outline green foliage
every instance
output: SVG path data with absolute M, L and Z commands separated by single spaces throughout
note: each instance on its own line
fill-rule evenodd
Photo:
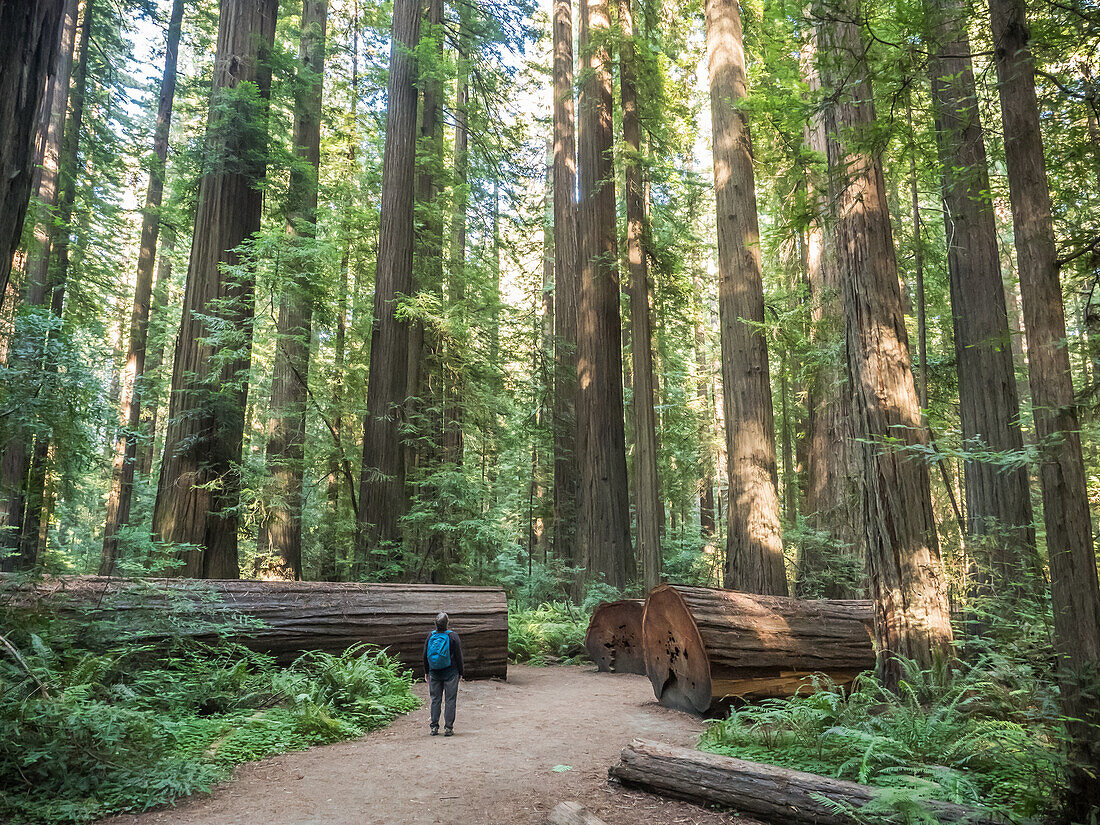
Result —
M 1021 692 L 1020 674 L 1009 676 L 998 661 L 986 660 L 975 666 L 943 664 L 924 671 L 911 662 L 904 662 L 904 678 L 896 694 L 885 689 L 869 674 L 861 675 L 848 691 L 821 677 L 814 682 L 815 692 L 731 710 L 728 718 L 710 725 L 699 746 L 706 750 L 875 785 L 887 789 L 873 808 L 860 811 L 861 821 L 932 821 L 922 801 L 931 798 L 996 809 L 1016 820 L 1048 812 L 1063 780 L 1060 729 L 1047 701 L 1034 702 L 1034 693 L 1051 692 L 1031 674 L 1030 691 Z
M 542 665 L 554 662 L 573 663 L 587 659 L 584 644 L 590 614 L 579 611 L 567 602 L 546 603 L 534 609 L 509 611 L 509 657 L 512 662 Z
M 277 753 L 357 737 L 418 706 L 408 674 L 386 653 L 358 647 L 339 655 L 308 653 L 283 670 L 271 658 L 231 643 L 212 647 L 182 642 L 163 652 L 132 644 L 102 649 L 72 646 L 73 628 L 56 622 L 45 628 L 18 629 L 11 639 L 19 658 L 7 650 L 0 660 L 0 739 L 9 745 L 0 751 L 0 820 L 13 823 L 82 823 L 117 812 L 141 810 L 193 793 L 208 791 L 214 782 L 227 776 L 234 765 Z

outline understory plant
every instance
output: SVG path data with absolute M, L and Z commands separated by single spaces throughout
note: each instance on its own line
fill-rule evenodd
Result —
M 536 608 L 525 610 L 510 610 L 508 619 L 509 631 L 508 644 L 510 661 L 543 666 L 554 662 L 573 663 L 586 659 L 584 641 L 590 615 L 566 602 L 544 603 Z

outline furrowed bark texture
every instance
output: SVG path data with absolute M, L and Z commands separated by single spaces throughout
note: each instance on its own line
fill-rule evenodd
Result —
M 1009 329 L 982 126 L 966 28 L 967 10 L 956 0 L 927 0 L 926 5 L 938 33 L 934 54 L 929 63 L 947 236 L 948 266 L 960 400 L 960 416 L 964 445 L 971 450 L 1022 451 L 1023 443 Z M 994 460 L 969 459 L 965 463 L 966 518 L 971 550 L 979 552 L 990 568 L 997 592 L 1039 576 L 1027 467 L 1006 467 Z
M 303 0 L 298 81 L 295 91 L 293 138 L 298 161 L 291 169 L 287 206 L 287 233 L 292 252 L 280 299 L 271 392 L 272 427 L 266 447 L 267 462 L 274 481 L 275 500 L 268 510 L 264 528 L 271 557 L 267 562 L 271 574 L 297 580 L 302 578 L 302 519 L 307 399 L 313 311 L 317 290 L 316 280 L 319 261 L 313 245 L 316 235 L 318 190 L 317 179 L 320 157 L 320 126 L 328 0 Z
M 266 60 L 273 44 L 277 7 L 275 0 L 222 0 L 205 156 L 206 170 L 201 180 L 180 329 L 176 343 L 168 423 L 152 527 L 158 539 L 180 545 L 178 575 L 202 578 L 234 578 L 239 575 L 238 532 L 239 475 L 250 364 L 254 303 L 254 275 L 237 248 L 260 228 L 262 193 L 258 187 L 266 172 L 267 105 L 272 71 Z
M 743 591 L 776 595 L 788 595 L 780 521 L 774 421 L 766 339 L 754 325 L 765 321 L 751 137 L 746 116 L 737 108 L 746 96 L 745 60 L 740 14 L 735 0 L 706 0 L 706 32 L 713 131 L 718 251 L 720 332 L 729 483 L 725 586 Z
M 1064 713 L 1073 720 L 1068 727 L 1079 750 L 1076 768 L 1071 771 L 1065 821 L 1087 821 L 1090 811 L 1100 810 L 1100 783 L 1095 780 L 1100 765 L 1100 701 L 1094 683 L 1100 660 L 1100 594 L 1092 537 L 1091 517 L 1066 337 L 1066 327 L 1034 76 L 1035 71 L 1025 4 L 1019 0 L 990 0 L 989 5 L 1002 115 L 1006 137 L 1005 151 L 1028 354 L 1029 372 L 1036 431 L 1041 449 L 1040 481 L 1050 570 L 1056 645 L 1060 654 L 1060 680 Z
M 34 154 L 36 131 L 48 77 L 57 72 L 55 58 L 58 53 L 65 0 L 1 0 L 0 5 L 0 307 L 7 289 L 13 256 L 19 243 L 34 178 Z
M 363 455 L 356 548 L 356 574 L 360 576 L 371 568 L 370 555 L 381 543 L 401 540 L 399 520 L 405 509 L 405 462 L 401 431 L 407 387 L 408 325 L 396 318 L 397 296 L 413 294 L 413 258 L 415 167 L 418 98 L 413 55 L 419 38 L 420 4 L 415 0 L 397 0 L 394 7 L 383 168 L 381 210 L 363 444 Z
M 580 43 L 587 77 L 580 90 L 581 129 L 578 155 L 580 178 L 580 285 L 578 315 L 578 443 L 581 466 L 577 540 L 584 555 L 587 580 L 601 580 L 621 590 L 634 576 L 634 557 L 631 545 L 623 408 L 621 319 L 620 315 L 614 166 L 613 162 L 612 65 L 607 44 L 610 19 L 608 0 L 582 0 Z
M 449 627 L 461 635 L 466 678 L 507 678 L 507 600 L 500 588 L 458 586 L 233 580 L 190 582 L 177 579 L 134 579 L 82 576 L 43 578 L 29 585 L 0 580 L 0 603 L 9 608 L 36 609 L 80 617 L 84 622 L 111 621 L 129 641 L 156 643 L 180 635 L 213 642 L 219 638 L 215 627 L 227 624 L 234 628 L 229 638 L 288 663 L 306 651 L 317 650 L 337 654 L 360 642 L 387 649 L 406 666 L 422 676 L 424 643 L 439 611 L 446 610 L 451 618 Z
M 822 86 L 839 92 L 825 108 L 831 200 L 836 206 L 836 238 L 846 329 L 848 369 L 852 379 L 859 438 L 870 445 L 865 449 L 864 527 L 876 620 L 879 675 L 890 688 L 896 686 L 901 674 L 895 656 L 904 656 L 927 668 L 936 654 L 950 655 L 952 633 L 940 562 L 928 467 L 923 457 L 905 448 L 925 448 L 927 440 L 913 376 L 881 160 L 867 144 L 875 117 L 867 66 L 858 26 L 859 8 L 844 6 L 824 28 Z
M 121 386 L 118 436 L 115 443 L 111 487 L 109 491 L 100 569 L 102 575 L 112 574 L 118 555 L 118 530 L 129 523 L 142 408 L 142 383 L 145 372 L 150 306 L 153 288 L 154 262 L 160 228 L 160 208 L 162 203 L 168 143 L 176 83 L 178 51 L 185 2 L 174 0 L 167 30 L 165 62 L 160 89 L 151 163 L 142 223 L 134 299 L 130 322 L 129 345 Z
M 647 596 L 642 629 L 646 671 L 659 701 L 667 706 L 701 714 L 728 697 L 788 696 L 799 690 L 812 689 L 812 674 L 823 673 L 844 684 L 875 663 L 872 641 L 873 610 L 870 601 L 846 600 L 805 600 L 668 584 L 657 587 Z
M 858 810 L 875 802 L 881 795 L 881 789 L 857 783 L 696 750 L 636 739 L 621 752 L 620 762 L 609 769 L 609 777 L 629 786 L 703 805 L 715 805 L 735 810 L 780 825 L 803 823 L 810 825 L 849 825 L 853 816 L 829 802 L 838 803 Z M 982 811 L 947 802 L 930 800 L 925 803 L 939 822 L 986 824 L 1008 821 Z
M 631 359 L 633 371 L 635 517 L 637 526 L 637 555 L 643 587 L 647 590 L 659 583 L 661 574 L 660 518 L 662 513 L 657 462 L 657 446 L 652 336 L 647 259 L 643 245 L 646 219 L 645 185 L 641 161 L 641 131 L 638 108 L 631 0 L 619 0 L 619 23 L 624 36 L 619 50 L 623 133 L 626 152 L 624 176 L 627 228 L 627 263 L 629 283 L 631 338 Z
M 555 273 L 554 332 L 555 337 L 554 364 L 553 440 L 554 450 L 554 552 L 559 559 L 574 563 L 582 563 L 576 540 L 577 497 L 579 470 L 576 438 L 577 434 L 576 404 L 577 396 L 578 208 L 576 200 L 577 170 L 576 141 L 574 127 L 573 68 L 573 29 L 571 0 L 554 0 L 553 11 L 553 201 Z

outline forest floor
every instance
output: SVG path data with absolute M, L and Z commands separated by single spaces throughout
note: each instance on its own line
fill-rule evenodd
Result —
M 608 785 L 606 769 L 618 759 L 621 748 L 636 736 L 690 747 L 704 726 L 697 718 L 658 705 L 645 676 L 596 673 L 593 666 L 543 667 L 509 666 L 508 681 L 461 682 L 454 737 L 429 737 L 426 686 L 421 681 L 416 689 L 425 706 L 360 739 L 273 757 L 239 767 L 233 779 L 218 786 L 210 797 L 191 797 L 172 807 L 105 820 L 112 825 L 421 825 L 541 825 L 557 802 L 578 801 L 611 825 L 711 825 L 752 822 L 737 817 Z

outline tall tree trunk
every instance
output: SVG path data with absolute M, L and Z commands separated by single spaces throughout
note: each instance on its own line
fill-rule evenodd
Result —
M 960 416 L 965 448 L 976 451 L 1020 452 L 1023 448 L 1007 311 L 1004 294 L 984 139 L 966 29 L 968 13 L 957 0 L 927 0 L 936 36 L 935 53 L 929 64 L 941 175 L 960 400 Z M 999 592 L 1039 573 L 1027 467 L 1006 467 L 1000 462 L 970 458 L 964 466 L 968 534 L 991 570 L 995 590 Z
M 1030 380 L 1036 429 L 1041 451 L 1040 479 L 1050 567 L 1056 643 L 1059 651 L 1062 705 L 1079 752 L 1070 777 L 1065 821 L 1088 821 L 1089 813 L 1100 808 L 1100 786 L 1095 775 L 1100 766 L 1100 705 L 1094 683 L 1100 660 L 1100 597 L 1085 472 L 1066 341 L 1066 331 L 1053 224 L 1034 79 L 1034 65 L 1024 3 L 1019 0 L 990 0 L 989 5 L 1002 115 L 1006 137 L 1005 150 L 1030 368 Z
M 658 478 L 655 403 L 651 325 L 647 260 L 644 247 L 646 213 L 641 148 L 641 132 L 637 99 L 635 55 L 631 0 L 619 0 L 619 22 L 623 37 L 619 53 L 623 131 L 626 154 L 624 165 L 631 334 L 631 355 L 634 383 L 633 391 L 635 450 L 634 454 L 635 510 L 637 529 L 637 554 L 643 586 L 647 591 L 661 582 L 660 516 L 662 511 Z
M 13 257 L 19 242 L 35 176 L 34 163 L 35 139 L 48 78 L 60 75 L 57 54 L 62 54 L 61 65 L 65 62 L 64 28 L 63 23 L 66 0 L 0 0 L 0 307 L 7 289 Z M 57 82 L 54 87 L 59 93 L 54 97 L 65 97 L 67 78 L 64 84 Z
M 912 370 L 881 159 L 868 148 L 869 132 L 876 122 L 865 51 L 860 40 L 859 7 L 854 2 L 838 8 L 827 25 L 821 51 L 830 74 L 823 73 L 823 87 L 836 91 L 825 108 L 831 200 L 836 206 L 836 236 L 847 337 L 847 358 L 853 385 L 859 437 L 869 444 L 865 451 L 864 527 L 876 614 L 877 672 L 887 687 L 896 688 L 901 674 L 899 655 L 930 667 L 936 654 L 950 655 L 952 632 L 940 561 L 927 464 L 906 447 L 924 447 L 927 442 Z
M 205 152 L 212 162 L 201 180 L 180 329 L 175 349 L 169 417 L 153 520 L 153 533 L 161 540 L 180 546 L 178 575 L 206 578 L 235 578 L 239 576 L 238 543 L 239 465 L 241 460 L 251 354 L 255 274 L 237 248 L 260 228 L 262 201 L 260 185 L 266 175 L 265 151 L 271 70 L 267 60 L 274 41 L 277 0 L 222 0 Z
M 266 517 L 267 546 L 273 555 L 270 572 L 284 579 L 302 579 L 302 519 L 307 399 L 313 311 L 316 299 L 319 259 L 315 249 L 320 151 L 320 127 L 328 4 L 328 0 L 303 0 L 298 77 L 295 87 L 293 139 L 297 161 L 291 169 L 288 194 L 286 231 L 292 250 L 280 298 L 271 394 L 272 429 L 266 447 L 267 464 L 275 482 L 275 495 Z
M 576 512 L 579 469 L 576 439 L 578 258 L 576 184 L 576 143 L 574 129 L 572 0 L 553 0 L 553 205 L 555 266 L 554 337 L 554 396 L 552 418 L 554 453 L 554 552 L 558 559 L 573 563 L 583 563 L 576 542 Z
M 581 466 L 581 487 L 578 498 L 577 545 L 583 549 L 587 580 L 595 582 L 601 578 L 616 589 L 623 589 L 633 577 L 635 567 L 630 535 L 630 515 L 623 412 L 623 371 L 618 268 L 612 110 L 612 65 L 608 47 L 610 17 L 608 0 L 581 0 L 580 45 L 584 75 L 579 101 L 581 130 L 578 146 L 578 161 L 581 205 L 578 224 L 580 275 L 577 336 L 577 443 Z
M 718 251 L 720 328 L 729 485 L 725 586 L 747 592 L 787 596 L 778 493 L 774 420 L 766 339 L 755 325 L 765 321 L 751 138 L 747 119 L 738 106 L 746 95 L 745 61 L 740 14 L 735 0 L 706 0 L 706 32 L 713 131 Z
M 181 33 L 185 0 L 174 0 L 167 30 L 165 63 L 161 82 L 148 185 L 143 215 L 134 300 L 131 314 L 128 347 L 120 391 L 119 430 L 115 445 L 111 488 L 108 495 L 106 520 L 99 573 L 104 576 L 112 574 L 118 555 L 118 530 L 129 523 L 141 417 L 142 387 L 145 372 L 150 304 L 153 289 L 154 261 L 160 227 L 160 211 L 163 195 L 166 159 L 176 83 L 178 49 Z
M 158 372 L 162 365 L 167 333 L 164 315 L 166 311 L 168 294 L 172 273 L 171 253 L 174 246 L 174 232 L 165 230 L 165 240 L 157 260 L 157 268 L 150 312 L 150 323 L 157 323 L 157 329 L 152 337 L 151 348 L 147 356 L 144 373 L 148 377 Z M 139 452 L 136 462 L 140 473 L 147 479 L 151 476 L 155 452 L 155 446 L 161 400 L 160 393 L 151 394 L 147 385 L 143 405 L 146 411 L 143 436 L 139 442 Z
M 27 300 L 30 305 L 47 305 L 56 324 L 61 325 L 70 264 L 69 256 L 72 216 L 76 195 L 77 167 L 87 84 L 92 23 L 95 15 L 92 0 L 86 0 L 80 26 L 80 40 L 75 59 L 76 73 L 70 95 L 70 114 L 64 130 L 57 179 L 59 190 L 56 211 L 49 235 L 49 254 L 45 261 L 48 273 L 44 280 L 34 280 L 31 285 L 32 294 Z M 20 544 L 22 558 L 32 564 L 48 533 L 48 501 L 46 483 L 51 453 L 49 436 L 38 433 L 26 477 L 26 507 Z M 49 356 L 48 339 L 53 336 L 48 333 L 41 343 L 42 371 L 52 374 L 57 372 L 57 364 Z
M 696 397 L 700 407 L 700 422 L 699 439 L 701 446 L 701 474 L 699 498 L 701 536 L 709 543 L 715 535 L 715 458 L 713 448 L 712 430 L 715 420 L 711 374 L 707 351 L 703 317 L 705 310 L 703 303 L 705 299 L 701 268 L 697 262 L 693 269 L 693 286 L 699 305 L 696 310 L 694 324 L 694 349 L 696 372 Z
M 413 266 L 415 159 L 418 99 L 413 55 L 419 39 L 420 5 L 416 0 L 396 0 L 394 5 L 383 170 L 379 237 L 363 445 L 363 456 L 356 544 L 356 574 L 361 575 L 370 569 L 369 556 L 383 543 L 400 541 L 400 518 L 405 508 L 405 468 L 401 428 L 407 387 L 408 326 L 395 315 L 398 296 L 413 293 Z

